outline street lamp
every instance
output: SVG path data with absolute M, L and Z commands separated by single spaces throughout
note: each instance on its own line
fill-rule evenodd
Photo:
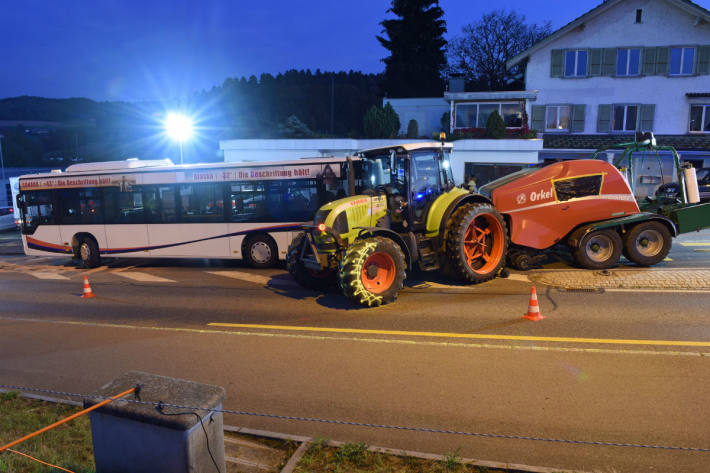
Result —
M 5 188 L 6 184 L 5 183 L 5 178 L 6 180 L 5 174 L 4 163 L 2 149 L 2 140 L 4 137 L 4 135 L 0 134 L 0 182 L 2 187 L 3 195 L 4 196 L 6 191 Z M 11 204 L 9 205 L 13 205 L 15 204 Z
M 180 155 L 180 163 L 183 164 L 183 143 L 191 137 L 193 133 L 193 125 L 190 118 L 181 114 L 171 112 L 168 114 L 164 123 L 165 131 L 168 136 L 179 143 Z

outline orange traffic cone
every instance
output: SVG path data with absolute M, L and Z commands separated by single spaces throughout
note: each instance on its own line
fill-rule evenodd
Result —
M 528 312 L 522 316 L 524 318 L 533 321 L 539 321 L 545 318 L 540 312 L 537 297 L 536 290 L 533 285 L 531 292 L 529 303 Z
M 95 297 L 94 293 L 93 293 L 86 275 L 84 275 L 83 278 L 84 279 L 83 284 L 83 293 L 81 297 L 84 298 L 91 298 Z

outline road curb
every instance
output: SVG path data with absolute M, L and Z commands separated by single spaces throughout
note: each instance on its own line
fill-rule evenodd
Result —
M 458 463 L 482 467 L 499 469 L 505 471 L 511 470 L 515 471 L 535 473 L 588 473 L 580 470 L 568 470 L 557 468 L 553 468 L 501 462 L 488 461 L 470 458 L 461 458 Z M 302 443 L 301 447 L 307 443 L 312 442 L 313 438 L 270 431 L 224 425 L 224 430 L 229 432 L 264 437 L 274 438 L 282 440 L 289 440 Z M 423 452 L 374 446 L 369 446 L 368 451 L 403 457 L 407 456 L 421 459 L 437 461 L 445 461 L 446 459 L 444 455 L 435 454 Z M 326 445 L 333 447 L 339 447 L 348 442 L 329 440 Z M 280 473 L 289 473 L 293 470 L 287 470 L 285 466 Z M 296 459 L 294 466 L 299 462 Z M 299 448 L 292 457 L 298 453 Z M 286 466 L 290 464 L 290 459 Z

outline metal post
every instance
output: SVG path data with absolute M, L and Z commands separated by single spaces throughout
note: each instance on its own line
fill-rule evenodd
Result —
M 183 162 L 183 144 L 182 140 L 179 140 L 180 159 L 180 163 L 182 166 Z
M 0 181 L 2 184 L 2 190 L 4 198 L 6 199 L 7 194 L 5 181 L 6 179 L 4 167 L 4 163 L 2 149 L 2 140 L 5 136 L 0 134 Z M 13 204 L 8 204 L 11 205 L 15 205 Z

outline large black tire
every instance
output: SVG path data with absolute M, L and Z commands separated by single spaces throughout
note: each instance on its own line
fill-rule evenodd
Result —
M 577 247 L 572 249 L 575 261 L 582 267 L 588 269 L 607 269 L 617 265 L 622 251 L 622 241 L 619 232 L 609 229 L 591 231 L 582 237 L 579 242 Z
M 466 282 L 473 283 L 481 283 L 494 278 L 498 273 L 505 263 L 508 244 L 508 235 L 506 223 L 502 217 L 493 206 L 486 204 L 467 204 L 457 209 L 453 214 L 447 224 L 446 241 L 446 256 L 456 277 Z
M 643 266 L 651 266 L 665 259 L 671 249 L 672 241 L 671 233 L 665 225 L 656 221 L 646 221 L 638 224 L 626 233 L 624 240 L 624 256 L 634 263 Z
M 89 269 L 100 266 L 101 260 L 97 242 L 91 237 L 85 237 L 80 241 L 79 246 L 78 254 L 84 268 Z
M 278 247 L 272 238 L 265 234 L 257 234 L 247 238 L 244 244 L 244 248 L 243 255 L 245 260 L 251 267 L 260 269 L 274 267 L 278 262 Z
M 339 280 L 342 291 L 346 297 L 357 304 L 369 307 L 373 307 L 396 301 L 398 293 L 402 288 L 406 275 L 405 271 L 406 265 L 405 257 L 399 245 L 390 239 L 382 237 L 374 237 L 355 241 L 346 252 L 339 273 Z
M 300 259 L 301 250 L 306 236 L 302 231 L 292 241 L 288 248 L 286 260 L 286 265 L 289 272 L 299 285 L 309 289 L 320 290 L 325 290 L 335 286 L 337 279 L 336 272 L 333 268 L 319 272 L 306 267 Z

